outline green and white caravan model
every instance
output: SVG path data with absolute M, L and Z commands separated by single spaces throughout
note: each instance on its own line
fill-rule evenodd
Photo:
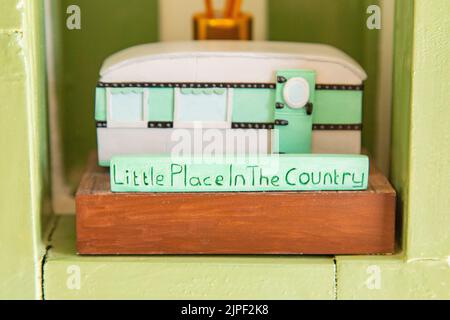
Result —
M 168 154 L 177 142 L 173 137 L 177 129 L 192 130 L 197 127 L 215 129 L 245 136 L 249 130 L 257 131 L 259 141 L 250 141 L 248 145 L 258 145 L 257 153 L 302 154 L 306 153 L 359 154 L 361 150 L 361 135 L 363 83 L 367 76 L 363 69 L 349 56 L 335 48 L 326 45 L 272 42 L 201 41 L 197 42 L 173 42 L 142 45 L 130 48 L 113 55 L 105 61 L 100 73 L 100 80 L 96 89 L 95 118 L 97 126 L 99 164 L 108 166 L 112 157 L 117 155 Z

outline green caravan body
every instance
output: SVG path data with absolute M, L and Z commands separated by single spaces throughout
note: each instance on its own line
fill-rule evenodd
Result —
M 97 129 L 99 163 L 106 166 L 114 155 L 119 155 L 180 153 L 188 151 L 196 154 L 211 150 L 211 140 L 216 142 L 213 153 L 275 153 L 288 154 L 311 153 L 360 154 L 363 89 L 363 83 L 366 78 L 365 72 L 353 59 L 335 48 L 326 45 L 271 42 L 200 41 L 163 43 L 143 45 L 124 50 L 108 58 L 101 69 L 99 82 L 96 89 L 95 114 Z

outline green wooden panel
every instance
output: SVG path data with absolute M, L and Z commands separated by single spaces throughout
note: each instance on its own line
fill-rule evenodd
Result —
M 150 88 L 149 91 L 149 98 L 148 107 L 149 121 L 173 121 L 174 111 L 174 89 L 170 88 Z
M 409 170 L 409 192 L 408 197 L 406 246 L 408 257 L 413 258 L 441 258 L 450 256 L 450 199 L 449 195 L 450 171 L 448 167 L 450 158 L 450 93 L 449 89 L 450 81 L 450 39 L 449 35 L 450 19 L 450 1 L 444 0 L 427 1 L 421 0 L 415 2 L 414 27 L 413 68 L 411 88 Z
M 131 256 L 113 257 L 103 257 L 77 256 L 75 252 L 75 225 L 73 217 L 61 217 L 51 242 L 52 246 L 47 257 L 44 271 L 45 299 L 334 299 L 334 264 L 332 258 L 307 258 L 299 256 L 284 257 L 280 256 L 255 257 L 241 256 L 158 256 L 136 257 Z
M 449 94 L 448 90 L 449 76 L 448 72 L 449 66 L 448 52 L 450 43 L 445 26 L 450 25 L 448 16 L 441 13 L 449 10 L 450 3 L 446 1 L 436 1 L 431 5 L 424 1 L 416 1 L 415 6 L 408 0 L 397 1 L 395 66 L 394 85 L 392 161 L 391 179 L 399 193 L 399 209 L 403 214 L 401 221 L 403 247 L 410 258 L 428 257 L 437 258 L 450 255 L 450 219 L 448 212 L 450 201 L 447 194 L 450 171 L 443 169 L 447 166 L 450 155 L 450 147 L 445 137 L 450 136 L 448 121 L 450 114 L 448 106 Z
M 449 15 L 450 3 L 445 0 L 430 1 L 420 0 L 413 2 L 406 0 L 397 0 L 396 5 L 396 15 L 393 128 L 392 151 L 392 180 L 397 190 L 400 199 L 398 208 L 403 214 L 401 226 L 403 255 L 388 257 L 337 257 L 337 299 L 450 299 L 450 245 L 449 232 L 450 228 L 448 186 L 450 179 L 450 172 L 446 169 L 450 155 L 450 146 L 446 137 L 450 137 L 450 129 L 448 122 L 450 111 L 448 107 L 449 95 L 448 89 L 450 60 L 448 58 L 450 43 L 446 26 L 450 25 Z
M 275 96 L 275 90 L 271 89 L 233 89 L 233 111 L 232 120 L 233 122 L 266 123 L 274 123 Z
M 362 123 L 362 103 L 363 91 L 349 91 L 317 90 L 315 94 L 315 102 L 313 116 L 313 123 L 318 124 L 358 124 Z
M 342 300 L 357 299 L 450 299 L 450 266 L 446 259 L 424 260 L 416 260 L 406 261 L 400 256 L 374 256 L 370 257 L 337 257 L 337 298 Z
M 0 30 L 5 31 L 9 30 L 11 31 L 15 30 L 18 31 L 22 28 L 22 21 L 23 23 L 22 15 L 22 11 L 17 8 L 18 0 L 2 0 L 0 3 L 0 12 L 2 12 L 0 22 Z
M 137 44 L 158 41 L 158 0 L 131 0 L 127 1 L 117 0 L 62 0 L 59 4 L 57 15 L 60 19 L 59 23 L 60 41 L 62 60 L 59 70 L 63 70 L 60 81 L 62 82 L 59 105 L 59 113 L 61 124 L 61 136 L 65 173 L 74 190 L 78 183 L 88 155 L 90 151 L 96 148 L 96 141 L 95 126 L 92 120 L 95 97 L 94 97 L 96 85 L 99 78 L 99 71 L 105 58 L 118 51 Z M 66 28 L 66 10 L 69 5 L 78 5 L 81 10 L 81 30 L 70 30 Z
M 40 262 L 44 249 L 41 243 L 41 224 L 46 222 L 41 216 L 48 208 L 48 164 L 46 136 L 45 82 L 43 40 L 43 2 L 34 0 L 18 1 L 2 1 L 0 11 L 0 63 L 2 70 L 0 77 L 0 94 L 1 100 L 0 115 L 0 145 L 2 149 L 0 159 L 0 175 L 2 179 L 0 183 L 0 250 L 3 256 L 0 266 L 0 299 L 28 299 L 39 298 L 41 294 L 40 269 Z M 10 22 L 8 27 L 14 27 L 14 29 L 4 29 L 6 22 Z

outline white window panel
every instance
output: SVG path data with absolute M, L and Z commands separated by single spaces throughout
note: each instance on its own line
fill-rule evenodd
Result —
M 147 127 L 148 111 L 147 105 L 148 103 L 148 91 L 144 89 L 136 89 L 128 88 L 124 89 L 108 88 L 107 91 L 107 115 L 108 127 L 125 128 L 136 128 Z

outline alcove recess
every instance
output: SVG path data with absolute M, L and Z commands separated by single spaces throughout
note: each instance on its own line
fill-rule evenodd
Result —
M 159 37 L 158 31 L 159 19 L 156 1 L 148 1 L 139 6 L 129 6 L 119 1 L 109 2 L 107 6 L 101 6 L 101 0 L 94 3 L 83 3 L 82 8 L 83 23 L 81 30 L 68 30 L 65 25 L 67 16 L 64 9 L 69 2 L 49 3 L 46 14 L 48 39 L 49 82 L 51 102 L 50 107 L 53 201 L 54 212 L 74 214 L 75 210 L 74 194 L 78 187 L 90 153 L 96 148 L 96 139 L 93 112 L 94 91 L 98 78 L 98 71 L 104 58 L 118 50 L 142 43 L 158 41 Z M 371 30 L 367 28 L 367 2 L 346 1 L 325 5 L 304 2 L 300 3 L 285 0 L 280 2 L 268 1 L 267 39 L 277 41 L 322 42 L 330 44 L 343 50 L 361 64 L 368 74 L 369 78 L 365 85 L 363 120 L 363 148 L 384 175 L 389 176 L 390 167 L 391 113 L 390 103 L 392 64 L 393 6 L 383 2 L 385 26 L 380 30 Z M 320 10 L 321 19 L 314 19 Z M 299 19 L 300 12 L 303 18 Z

